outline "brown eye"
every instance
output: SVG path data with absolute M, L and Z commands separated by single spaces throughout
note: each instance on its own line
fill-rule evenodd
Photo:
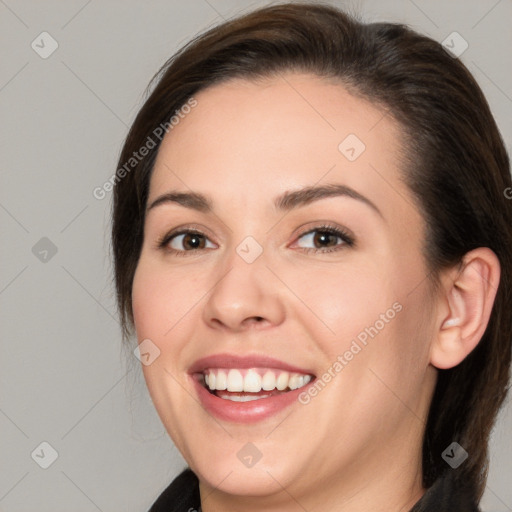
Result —
M 341 249 L 345 246 L 352 246 L 354 243 L 353 238 L 343 231 L 337 228 L 327 227 L 319 227 L 305 233 L 299 237 L 299 240 L 305 240 L 307 245 L 312 243 L 313 247 L 304 247 L 303 243 L 298 243 L 299 246 L 307 251 L 319 252 L 329 252 Z
M 160 247 L 168 250 L 174 253 L 178 253 L 193 252 L 197 250 L 208 248 L 207 245 L 209 242 L 206 236 L 198 232 L 186 230 L 166 236 L 159 245 Z M 214 247 L 212 243 L 210 247 Z
M 196 233 L 188 233 L 181 235 L 183 238 L 181 242 L 185 248 L 193 249 L 204 248 L 205 242 L 203 236 Z
M 336 239 L 339 238 L 338 236 L 328 232 L 322 231 L 317 231 L 312 241 L 316 244 L 320 244 L 320 247 L 327 247 L 331 246 L 336 245 Z

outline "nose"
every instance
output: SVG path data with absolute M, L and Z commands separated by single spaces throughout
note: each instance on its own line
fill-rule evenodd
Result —
M 212 328 L 235 332 L 242 332 L 250 328 L 263 329 L 281 324 L 285 316 L 285 309 L 283 301 L 285 296 L 282 284 L 267 267 L 263 255 L 250 264 L 245 261 L 234 251 L 226 265 L 219 265 L 216 283 L 207 298 L 203 312 L 203 319 Z

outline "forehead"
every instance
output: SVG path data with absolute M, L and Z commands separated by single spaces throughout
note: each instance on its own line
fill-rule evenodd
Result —
M 403 215 L 412 204 L 403 199 L 410 194 L 400 179 L 400 165 L 401 133 L 398 125 L 384 108 L 352 95 L 340 84 L 307 74 L 289 73 L 271 79 L 252 81 L 236 79 L 207 88 L 196 95 L 197 105 L 170 130 L 161 144 L 151 180 L 149 199 L 169 190 L 188 191 L 193 190 L 218 199 L 221 203 L 247 207 L 269 201 L 284 190 L 319 184 L 336 182 L 358 190 L 387 210 Z

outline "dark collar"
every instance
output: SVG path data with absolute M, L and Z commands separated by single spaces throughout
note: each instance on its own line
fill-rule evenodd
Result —
M 197 476 L 193 473 L 191 469 L 187 467 L 176 477 L 162 493 L 151 507 L 148 512 L 196 512 L 200 510 L 200 503 L 199 482 Z
M 457 488 L 453 478 L 455 474 L 453 469 L 436 481 L 413 507 L 409 512 L 481 512 L 477 504 L 472 497 L 473 493 L 466 489 Z M 149 512 L 200 512 L 200 503 L 199 482 L 197 477 L 188 466 L 170 484 L 162 493 L 151 507 Z

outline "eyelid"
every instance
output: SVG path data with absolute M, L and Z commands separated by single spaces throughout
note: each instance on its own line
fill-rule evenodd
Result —
M 325 221 L 319 220 L 307 224 L 301 227 L 299 233 L 295 236 L 295 240 L 299 239 L 306 235 L 316 231 L 324 231 L 331 232 L 335 234 L 344 240 L 347 244 L 351 245 L 355 245 L 356 238 L 354 234 L 351 230 L 347 228 L 337 224 L 330 221 Z
M 187 223 L 178 226 L 166 232 L 161 238 L 182 234 L 185 232 L 196 232 L 199 234 L 206 236 L 211 239 L 215 238 L 210 230 L 201 224 L 195 223 Z
M 215 238 L 210 234 L 210 230 L 204 226 L 196 223 L 189 224 L 184 224 L 176 227 L 166 232 L 162 235 L 158 237 L 155 243 L 155 248 L 160 249 L 164 248 L 170 241 L 173 238 L 181 235 L 195 233 L 199 235 L 203 236 L 213 243 L 217 245 L 211 238 Z M 177 251 L 180 252 L 186 252 L 184 251 Z
M 324 253 L 333 252 L 339 250 L 346 246 L 352 247 L 355 246 L 355 237 L 351 230 L 329 221 L 314 221 L 300 228 L 300 232 L 296 235 L 291 245 L 295 245 L 297 241 L 306 235 L 316 232 L 327 232 L 341 239 L 343 243 L 332 247 L 318 248 L 310 248 L 298 247 L 304 252 Z M 196 234 L 205 238 L 210 242 L 217 245 L 211 238 L 209 230 L 204 227 L 197 224 L 185 224 L 175 228 L 158 238 L 156 245 L 156 249 L 164 249 L 174 254 L 185 255 L 188 253 L 193 254 L 198 253 L 200 249 L 191 250 L 187 251 L 174 249 L 167 247 L 171 240 L 176 237 L 188 234 Z M 200 250 L 210 249 L 212 248 L 203 248 Z

